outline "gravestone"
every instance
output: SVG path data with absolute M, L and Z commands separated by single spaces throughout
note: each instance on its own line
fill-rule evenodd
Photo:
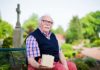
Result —
M 20 5 L 18 4 L 16 9 L 17 15 L 17 22 L 14 30 L 13 41 L 13 47 L 16 48 L 20 48 L 22 46 L 23 42 L 23 34 L 20 23 L 20 13 L 21 13 L 20 9 Z

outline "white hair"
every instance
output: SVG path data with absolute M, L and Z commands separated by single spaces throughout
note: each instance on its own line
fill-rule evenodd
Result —
M 42 16 L 41 16 L 38 21 L 40 23 L 42 22 L 40 21 L 44 18 L 43 17 L 47 16 L 51 18 L 53 22 L 53 20 L 52 17 L 50 15 L 46 14 Z
M 53 20 L 52 17 L 50 15 L 46 14 L 42 16 L 41 16 L 38 21 L 39 25 L 38 24 L 39 28 L 41 24 L 40 24 L 43 19 L 43 17 L 47 16 L 51 18 L 53 22 Z

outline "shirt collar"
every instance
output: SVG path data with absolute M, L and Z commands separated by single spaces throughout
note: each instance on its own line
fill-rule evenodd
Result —
M 42 30 L 39 26 L 39 29 L 44 36 L 49 39 L 50 39 L 51 33 L 51 31 L 48 32 L 50 33 L 47 33 L 43 31 Z

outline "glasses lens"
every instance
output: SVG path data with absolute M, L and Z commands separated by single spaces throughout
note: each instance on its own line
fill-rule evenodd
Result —
M 41 20 L 46 23 L 50 23 L 53 24 L 53 22 L 51 21 L 45 20 Z

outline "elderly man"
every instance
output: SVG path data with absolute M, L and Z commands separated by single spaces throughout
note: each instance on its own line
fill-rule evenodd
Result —
M 28 70 L 77 70 L 75 64 L 71 62 L 68 62 L 66 61 L 61 49 L 59 47 L 58 42 L 54 34 L 54 33 L 51 32 L 51 29 L 53 24 L 53 20 L 49 15 L 45 15 L 41 17 L 39 21 L 39 27 L 33 32 L 29 34 L 26 40 L 26 47 L 28 62 Z M 40 62 L 42 55 L 43 54 L 48 54 L 54 56 L 54 67 L 50 68 L 52 67 L 48 67 L 41 65 L 41 60 Z

